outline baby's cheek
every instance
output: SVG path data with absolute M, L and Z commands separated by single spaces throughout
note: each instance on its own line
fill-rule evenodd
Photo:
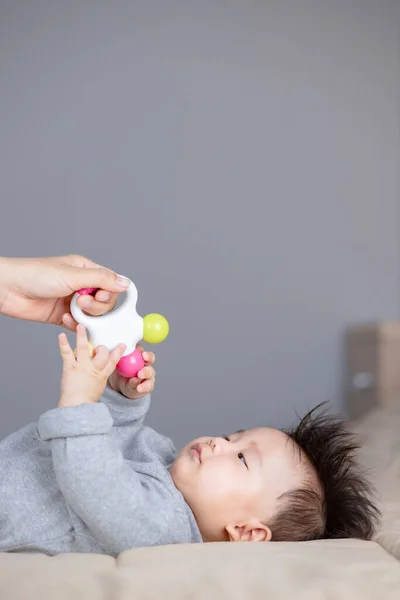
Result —
M 203 477 L 204 475 L 203 486 L 207 491 L 207 493 L 211 495 L 216 499 L 219 497 L 224 498 L 237 489 L 238 485 L 237 479 L 235 476 L 234 470 L 228 465 L 219 465 L 217 460 L 208 465 L 208 470 L 204 470 Z

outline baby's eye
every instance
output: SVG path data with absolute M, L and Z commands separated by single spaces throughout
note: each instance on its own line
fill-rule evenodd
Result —
M 229 442 L 230 441 L 228 436 L 224 435 L 223 437 L 222 435 L 223 439 L 224 439 Z
M 238 453 L 238 457 L 240 461 L 241 460 L 246 467 L 247 469 L 247 465 L 244 455 L 242 453 Z

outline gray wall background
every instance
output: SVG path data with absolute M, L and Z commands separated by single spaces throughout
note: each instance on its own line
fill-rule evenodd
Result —
M 0 0 L 0 251 L 2 255 L 31 256 L 75 252 L 85 254 L 134 279 L 140 292 L 139 313 L 162 311 L 171 322 L 171 338 L 157 349 L 158 378 L 149 423 L 174 438 L 178 445 L 197 435 L 220 433 L 257 424 L 286 425 L 318 402 L 331 398 L 335 409 L 343 410 L 341 383 L 343 364 L 343 326 L 356 320 L 399 317 L 400 298 L 399 229 L 399 2 L 384 0 L 181 1 L 172 0 L 112 2 Z M 60 372 L 56 329 L 1 318 L 1 404 L 0 435 L 5 435 L 57 404 Z

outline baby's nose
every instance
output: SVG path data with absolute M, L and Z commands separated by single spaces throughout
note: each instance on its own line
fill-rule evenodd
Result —
M 210 443 L 213 453 L 218 453 L 222 451 L 224 446 L 227 442 L 222 438 L 214 438 L 210 440 Z

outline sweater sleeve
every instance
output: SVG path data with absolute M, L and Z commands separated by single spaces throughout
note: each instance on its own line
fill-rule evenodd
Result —
M 93 535 L 108 551 L 115 555 L 134 546 L 145 546 L 158 544 L 160 539 L 168 539 L 168 532 L 173 512 L 170 492 L 162 482 L 135 472 L 130 462 L 125 460 L 121 452 L 112 442 L 109 433 L 113 425 L 113 420 L 107 406 L 101 403 L 53 409 L 40 416 L 38 428 L 40 438 L 51 443 L 53 464 L 59 488 L 70 508 L 82 519 Z
M 128 425 L 132 427 L 139 428 L 143 425 L 144 420 L 149 409 L 151 399 L 149 394 L 139 400 L 131 400 L 125 397 L 121 394 L 107 387 L 100 401 L 107 406 L 112 417 L 114 426 L 121 426 Z

